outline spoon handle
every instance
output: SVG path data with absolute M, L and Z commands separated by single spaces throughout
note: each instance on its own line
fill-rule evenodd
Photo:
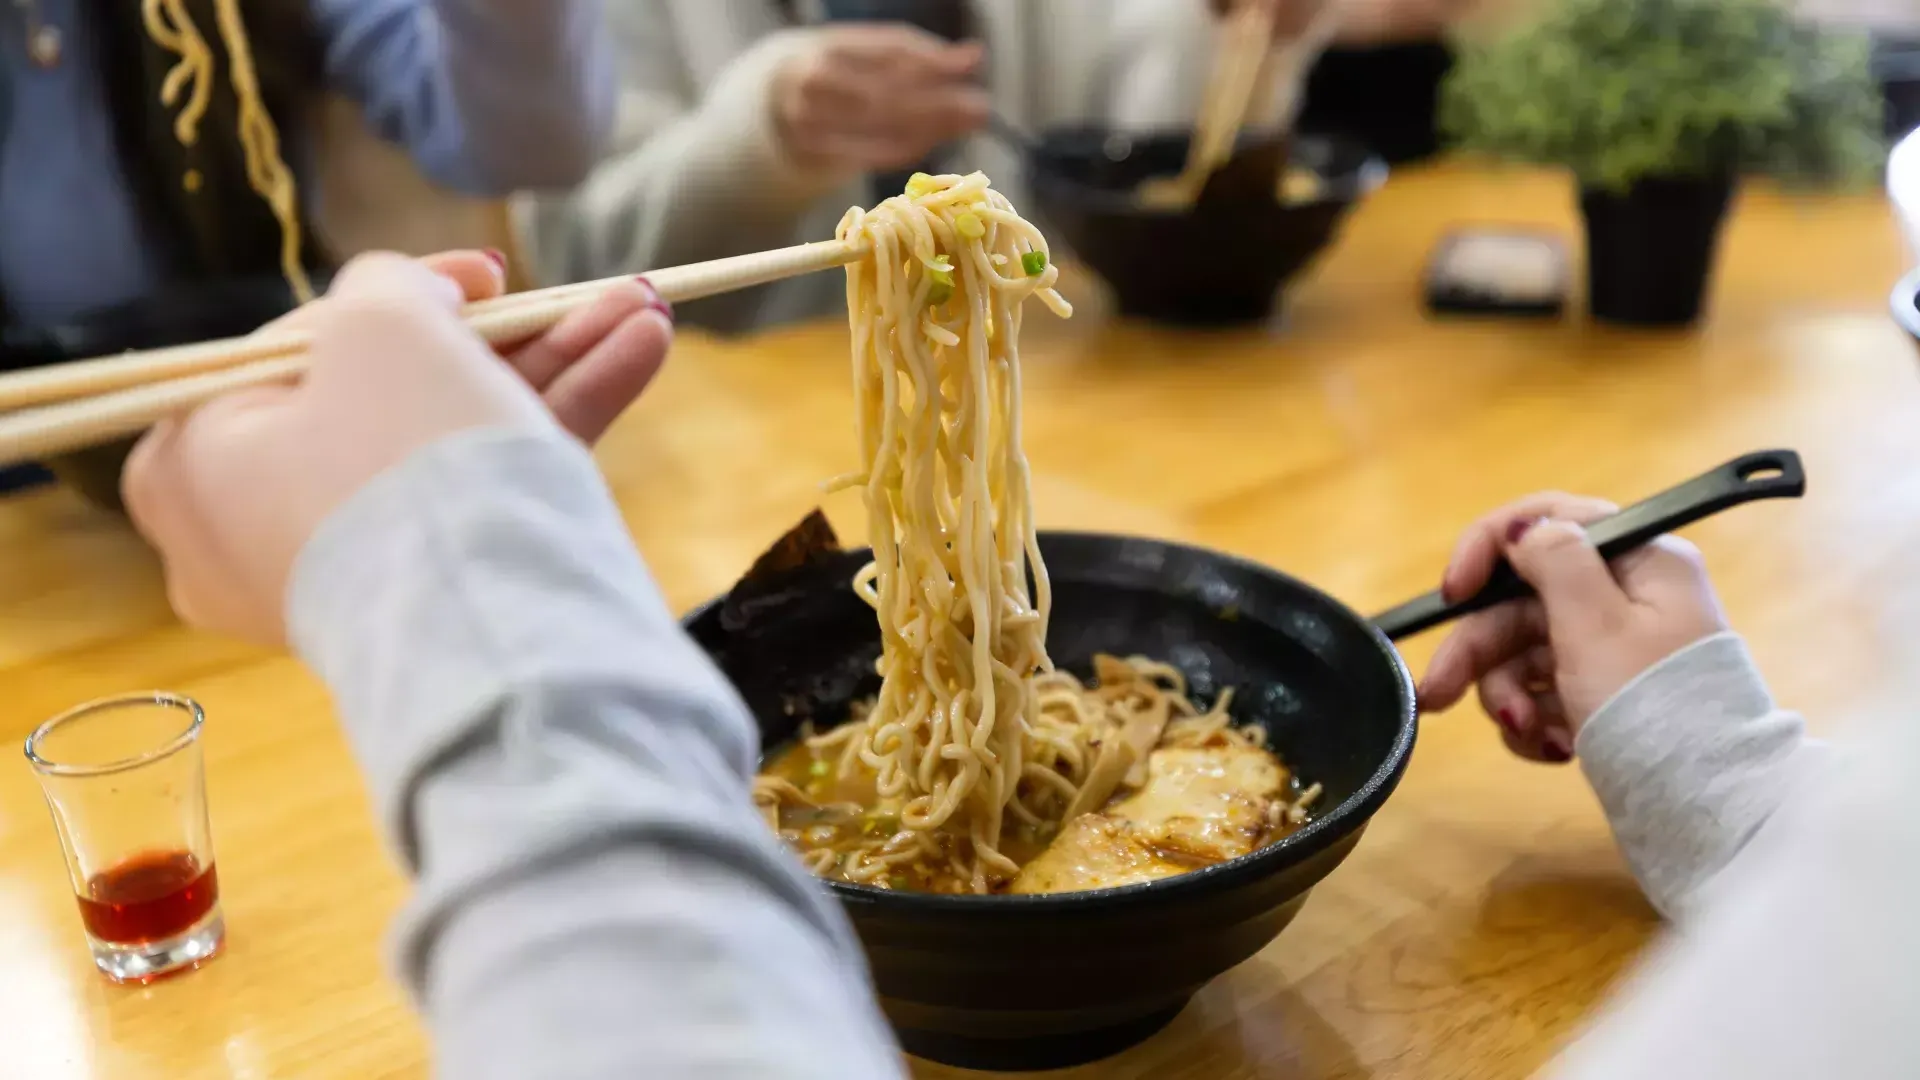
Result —
M 1806 490 L 1806 478 L 1800 457 L 1790 449 L 1749 453 L 1684 483 L 1587 526 L 1587 534 L 1605 559 L 1613 560 L 1657 538 L 1735 506 L 1767 499 L 1800 498 Z M 1374 616 L 1372 621 L 1388 638 L 1396 641 L 1506 601 L 1532 595 L 1533 589 L 1502 559 L 1480 592 L 1452 605 L 1436 590 Z

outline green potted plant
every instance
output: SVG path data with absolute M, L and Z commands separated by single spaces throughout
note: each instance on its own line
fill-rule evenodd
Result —
M 1870 46 L 1865 36 L 1824 29 L 1802 20 L 1781 0 L 1543 0 L 1527 21 L 1459 45 L 1459 58 L 1443 89 L 1440 122 L 1459 150 L 1568 169 L 1578 182 L 1588 237 L 1589 311 L 1597 320 L 1640 325 L 1685 325 L 1698 318 L 1727 208 L 1740 175 L 1760 173 L 1790 184 L 1839 185 L 1870 181 L 1883 157 L 1880 95 L 1870 71 Z

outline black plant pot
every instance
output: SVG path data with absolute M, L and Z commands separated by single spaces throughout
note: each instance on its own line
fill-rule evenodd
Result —
M 1623 194 L 1588 188 L 1581 193 L 1581 208 L 1587 225 L 1589 313 L 1595 320 L 1632 326 L 1671 327 L 1693 324 L 1701 313 L 1718 247 L 1719 234 L 1735 188 L 1732 176 L 1716 178 L 1650 178 L 1641 180 Z

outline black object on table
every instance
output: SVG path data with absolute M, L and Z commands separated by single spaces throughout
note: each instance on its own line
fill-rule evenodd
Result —
M 1597 320 L 1628 326 L 1671 327 L 1690 325 L 1698 319 L 1709 294 L 1722 228 L 1736 190 L 1733 176 L 1712 177 L 1646 177 L 1623 193 L 1589 188 L 1582 191 L 1579 205 L 1586 223 L 1588 272 L 1589 314 Z
M 1569 285 L 1567 247 L 1557 236 L 1535 229 L 1495 226 L 1478 226 L 1456 230 L 1444 236 L 1432 254 L 1425 274 L 1425 296 L 1428 309 L 1439 314 L 1553 318 L 1565 310 Z

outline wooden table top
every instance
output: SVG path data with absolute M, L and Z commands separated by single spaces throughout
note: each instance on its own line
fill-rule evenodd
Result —
M 1695 528 L 1729 608 L 1782 696 L 1826 726 L 1897 699 L 1898 657 L 1920 654 L 1920 576 L 1907 571 L 1920 534 L 1920 380 L 1915 351 L 1886 317 L 1886 296 L 1904 261 L 1887 200 L 1871 195 L 1796 203 L 1746 192 L 1726 237 L 1710 322 L 1696 334 L 1630 334 L 1584 325 L 1429 321 L 1416 306 L 1421 261 L 1447 226 L 1464 221 L 1531 221 L 1578 236 L 1567 185 L 1552 177 L 1443 168 L 1405 172 L 1362 209 L 1276 332 L 1197 336 L 1115 324 L 1090 303 L 1067 325 L 1035 311 L 1028 317 L 1026 427 L 1041 525 L 1130 531 L 1211 545 L 1296 572 L 1368 611 L 1433 587 L 1456 532 L 1477 513 L 1534 488 L 1563 487 L 1630 501 L 1746 450 L 1790 445 L 1806 455 L 1812 487 L 1804 503 L 1749 507 Z M 57 490 L 0 505 L 0 737 L 15 741 L 53 712 L 96 695 L 159 686 L 206 704 L 210 796 L 230 937 L 228 953 L 198 973 L 141 990 L 109 986 L 91 971 L 48 818 L 24 761 L 0 767 L 0 1074 L 11 1079 L 424 1076 L 426 1043 L 380 959 L 385 924 L 403 897 L 321 688 L 291 661 L 183 630 L 168 615 L 154 560 L 126 529 Z M 1472 704 L 1426 724 L 1406 779 L 1358 848 L 1272 948 L 1210 985 L 1169 1029 L 1121 1057 L 1067 1075 L 1095 1078 L 1525 1077 L 1571 1037 L 1658 928 L 1622 866 L 1578 772 L 1513 761 Z M 844 327 L 819 325 L 734 344 L 688 336 L 660 384 L 608 437 L 600 454 L 638 541 L 673 605 L 685 608 L 728 585 L 773 538 L 817 503 L 816 483 L 851 466 L 854 451 Z M 862 535 L 857 496 L 827 502 L 842 535 Z M 1406 648 L 1417 671 L 1437 640 L 1431 634 Z M 963 1075 L 917 1064 L 922 1078 Z

